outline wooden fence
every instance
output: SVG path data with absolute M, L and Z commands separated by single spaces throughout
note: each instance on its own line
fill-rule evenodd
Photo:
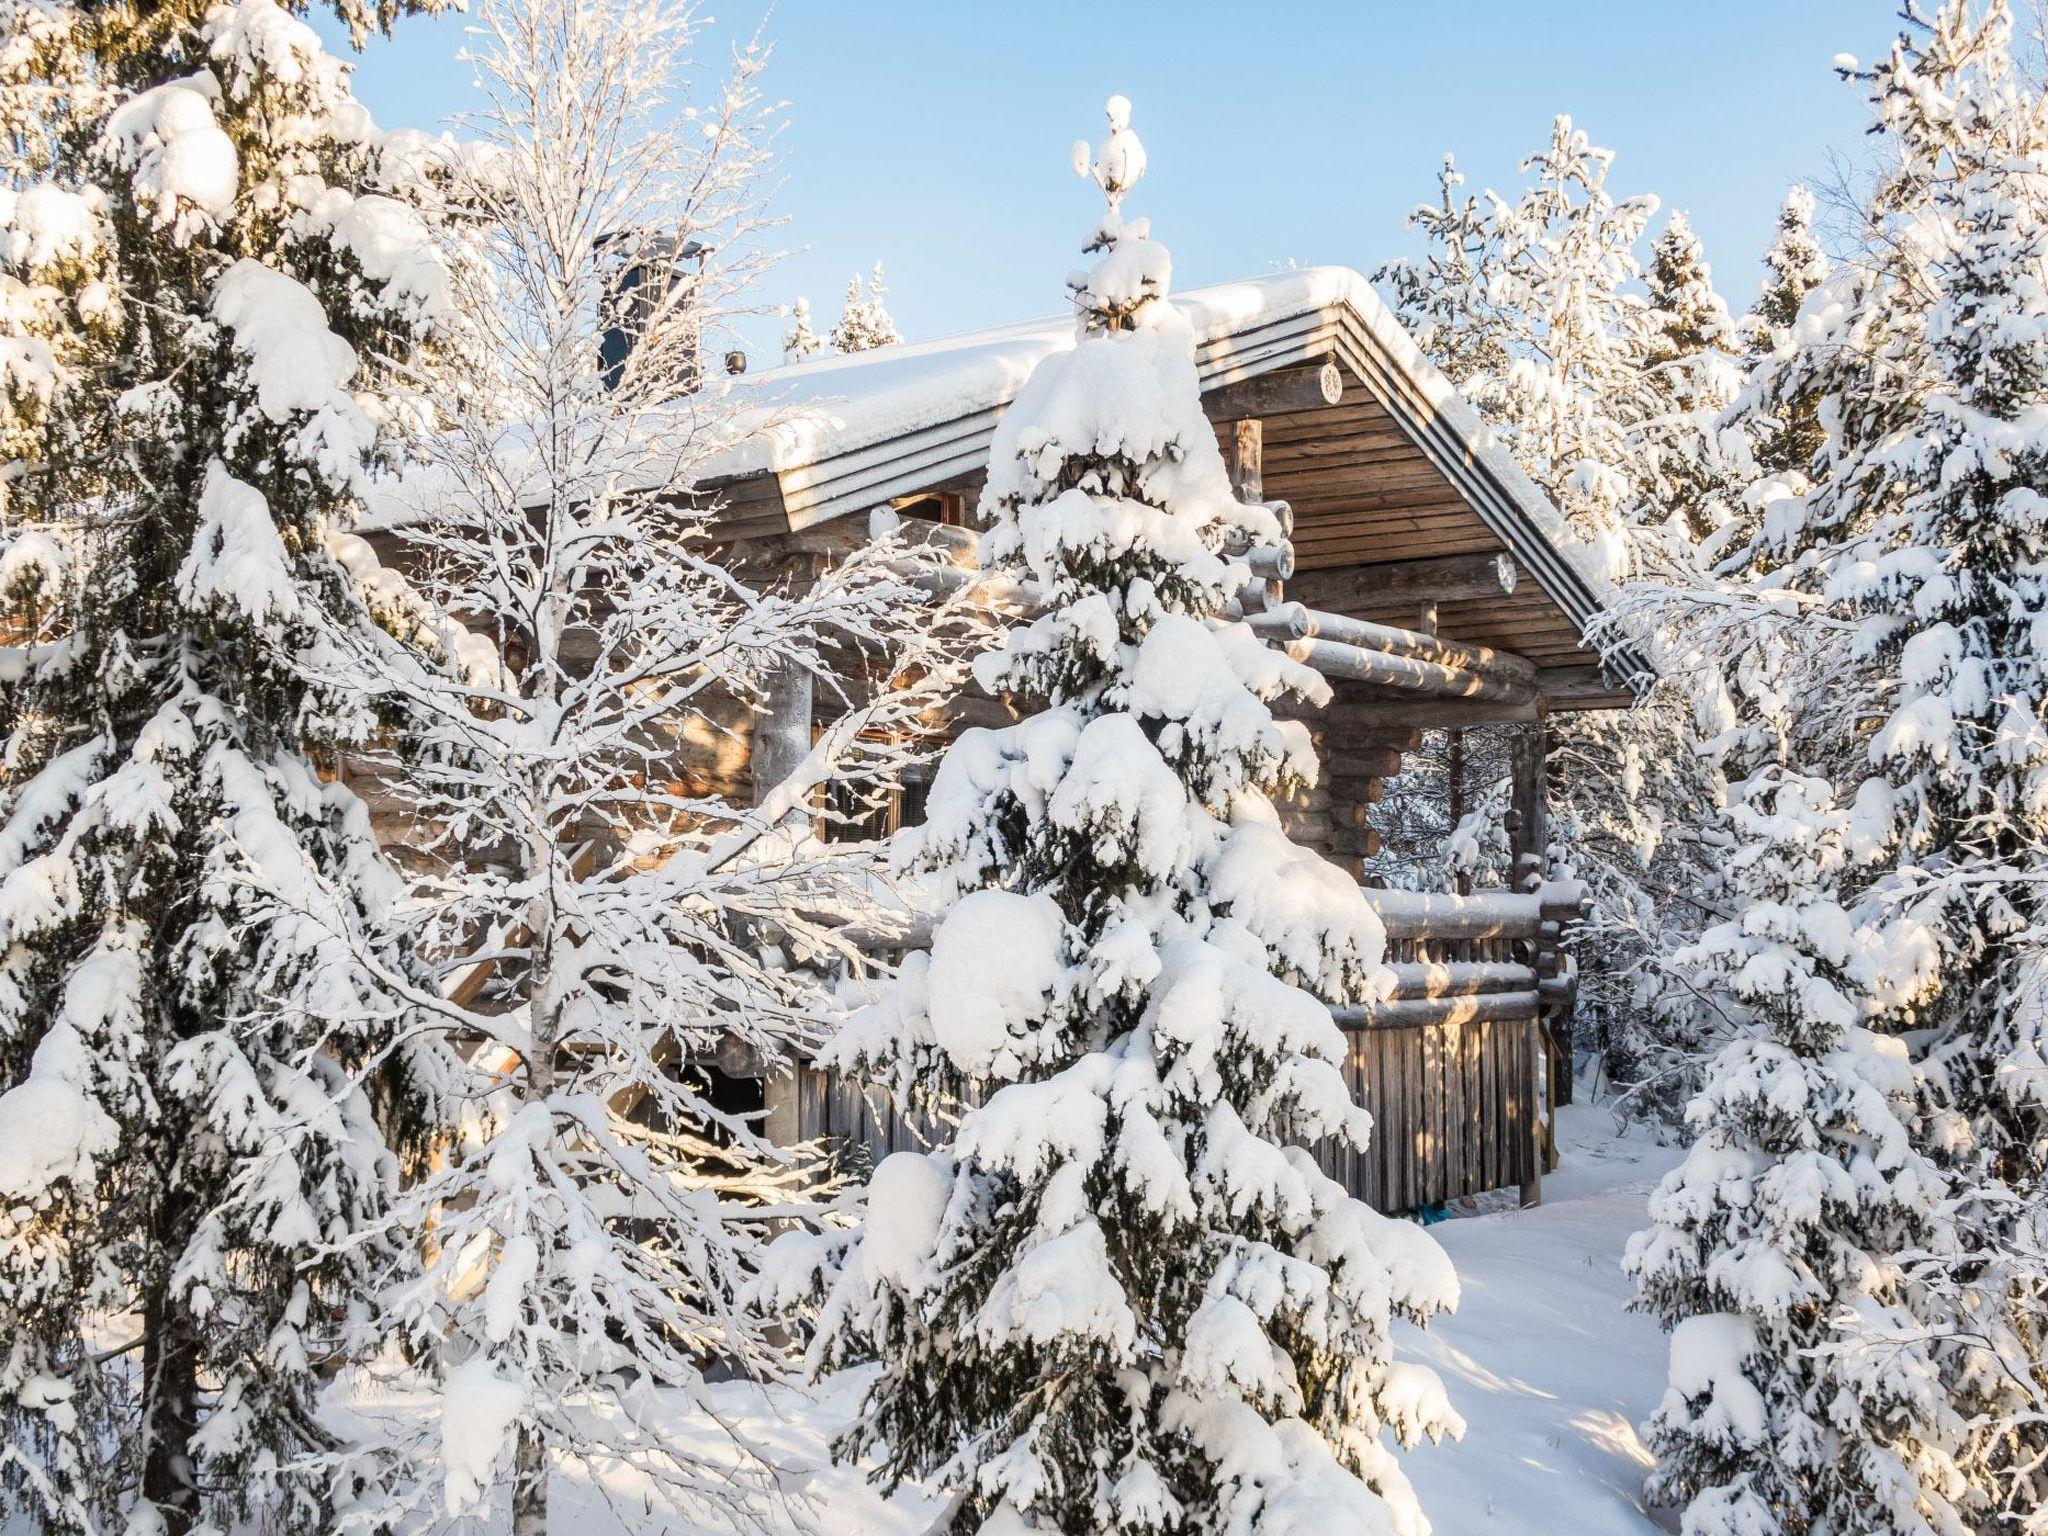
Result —
M 1359 1197 L 1383 1211 L 1404 1211 L 1494 1189 L 1517 1188 L 1531 1199 L 1554 1155 L 1547 1132 L 1549 1110 L 1570 1072 L 1561 1027 L 1568 1017 L 1572 988 L 1556 951 L 1557 932 L 1581 900 L 1578 887 L 1552 885 L 1533 895 L 1493 893 L 1467 898 L 1370 891 L 1386 927 L 1395 990 L 1373 1006 L 1336 1011 L 1350 1046 L 1345 1069 L 1354 1097 L 1374 1115 L 1374 1133 L 1364 1153 L 1326 1146 L 1316 1149 L 1323 1167 Z M 938 1129 L 925 1116 L 902 1116 L 885 1097 L 805 1065 L 791 1085 L 785 1124 L 799 1139 L 835 1139 L 873 1159 L 930 1145 Z

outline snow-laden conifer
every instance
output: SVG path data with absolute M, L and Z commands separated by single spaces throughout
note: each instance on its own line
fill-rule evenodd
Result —
M 833 349 L 842 354 L 857 353 L 900 342 L 902 338 L 886 306 L 887 291 L 882 265 L 878 260 L 869 275 L 855 274 L 848 282 L 840 317 L 831 330 L 828 338 Z
M 451 256 L 461 353 L 418 378 L 420 434 L 387 524 L 429 614 L 423 655 L 402 666 L 352 665 L 402 712 L 408 729 L 375 765 L 415 823 L 412 868 L 421 938 L 447 961 L 446 985 L 415 1003 L 451 1059 L 445 1148 L 392 1214 L 391 1262 L 380 1275 L 378 1330 L 398 1343 L 361 1395 L 429 1399 L 384 1425 L 401 1502 L 433 1517 L 504 1518 L 518 1536 L 548 1530 L 549 1484 L 559 1475 L 634 1478 L 637 1500 L 665 1521 L 748 1523 L 775 1486 L 776 1471 L 737 1433 L 708 1453 L 679 1423 L 723 1424 L 704 1392 L 707 1371 L 774 1374 L 783 1345 L 739 1300 L 771 1222 L 789 1217 L 802 1170 L 707 1075 L 713 1065 L 783 1079 L 835 1007 L 827 975 L 862 959 L 848 927 L 879 923 L 888 889 L 869 848 L 824 844 L 813 831 L 822 786 L 856 806 L 884 793 L 960 676 L 946 646 L 947 621 L 899 571 L 913 553 L 884 535 L 826 570 L 775 552 L 752 560 L 718 536 L 719 502 L 688 488 L 773 413 L 701 359 L 719 353 L 763 263 L 773 110 L 757 86 L 766 53 L 744 45 L 722 71 L 698 59 L 706 16 L 668 0 L 492 0 L 475 15 L 472 52 L 489 107 L 464 127 L 473 147 L 448 192 L 467 212 Z
M 823 351 L 826 343 L 813 329 L 808 298 L 800 296 L 791 305 L 788 314 L 790 324 L 782 337 L 783 359 L 784 364 L 799 363 Z
M 1832 391 L 1821 419 L 1844 421 L 1825 449 L 1827 477 L 1807 502 L 1808 522 L 1830 540 L 1824 596 L 1855 621 L 1878 710 L 1863 801 L 1888 813 L 1899 867 L 1879 896 L 1938 949 L 1928 1071 L 1961 1122 L 1947 1156 L 1958 1200 L 1958 1246 L 1942 1266 L 1959 1399 L 1978 1425 L 1971 1472 L 1990 1497 L 1981 1525 L 2048 1529 L 2048 1005 L 2039 872 L 2048 858 L 2048 433 L 2048 99 L 2012 59 L 2012 16 L 2002 2 L 1981 9 L 1952 3 L 1862 76 L 1896 163 L 1875 194 L 1871 216 L 1899 249 L 1858 285 L 1848 325 L 1887 354 L 1833 365 L 1844 386 L 1887 372 L 1883 402 L 1854 404 Z
M 1459 200 L 1457 172 L 1446 165 L 1440 198 L 1410 215 L 1429 242 L 1423 257 L 1382 268 L 1401 318 L 1557 506 L 1601 573 L 1616 579 L 1650 573 L 1666 586 L 1693 582 L 1687 511 L 1712 509 L 1721 491 L 1704 451 L 1713 440 L 1712 419 L 1730 384 L 1717 339 L 1724 329 L 1701 254 L 1683 226 L 1660 242 L 1667 276 L 1648 286 L 1639 247 L 1659 204 L 1653 196 L 1618 197 L 1607 187 L 1614 156 L 1560 116 L 1544 151 L 1522 162 L 1531 182 L 1518 194 Z M 1576 1026 L 1618 1075 L 1661 1108 L 1683 1103 L 1696 1061 L 1689 1027 L 1673 1038 L 1644 968 L 1675 932 L 1687 936 L 1703 925 L 1697 897 L 1711 882 L 1713 854 L 1699 823 L 1714 786 L 1690 750 L 1693 670 L 1687 664 L 1646 705 L 1625 713 L 1592 712 L 1551 723 L 1550 730 L 1551 870 L 1586 881 L 1595 899 L 1591 916 L 1571 937 L 1582 983 Z M 1658 604 L 1618 613 L 1596 639 L 1655 640 Z
M 1766 275 L 1739 329 L 1744 333 L 1750 357 L 1754 360 L 1768 355 L 1786 342 L 1807 295 L 1828 278 L 1832 268 L 1814 232 L 1815 198 L 1805 186 L 1796 184 L 1789 189 L 1781 205 L 1773 238 L 1763 257 Z
M 892 1155 L 874 1173 L 865 1225 L 853 1239 L 790 1237 L 775 1269 L 786 1297 L 821 1267 L 830 1274 L 813 1360 L 880 1359 L 881 1371 L 843 1451 L 879 1455 L 885 1478 L 932 1477 L 953 1493 L 945 1528 L 965 1532 L 1426 1531 L 1392 1447 L 1461 1427 L 1431 1372 L 1391 1358 L 1390 1324 L 1451 1305 L 1457 1283 L 1439 1246 L 1416 1225 L 1378 1215 L 1317 1169 L 1306 1145 L 1324 1137 L 1356 1146 L 1370 1128 L 1339 1070 L 1346 1044 L 1325 1003 L 1369 996 L 1381 983 L 1382 929 L 1358 886 L 1280 832 L 1270 794 L 1316 769 L 1303 726 L 1275 720 L 1266 701 L 1290 692 L 1321 700 L 1327 686 L 1223 615 L 1250 575 L 1244 551 L 1283 536 L 1273 509 L 1236 500 L 1201 405 L 1191 332 L 1167 300 L 1169 254 L 1122 205 L 1145 166 L 1126 100 L 1110 100 L 1110 135 L 1076 157 L 1110 203 L 1086 246 L 1095 261 L 1069 279 L 1079 313 L 1077 344 L 1041 363 L 999 424 L 984 499 L 983 564 L 1040 584 L 1048 607 L 981 662 L 982 681 L 1040 709 L 1009 728 L 965 732 L 944 758 L 908 853 L 943 895 L 929 952 L 909 957 L 894 992 L 839 1036 L 831 1057 L 915 1102 L 980 1083 L 986 1095 L 936 1151 Z
M 394 876 L 378 854 L 362 804 L 334 775 L 341 754 L 378 728 L 362 689 L 329 678 L 329 661 L 382 639 L 332 548 L 380 448 L 375 364 L 411 352 L 446 304 L 446 277 L 419 212 L 402 197 L 431 147 L 377 133 L 309 24 L 269 0 L 221 4 L 12 5 L 0 17 L 0 113 L 11 158 L 0 202 L 0 451 L 4 453 L 6 647 L 0 682 L 6 737 L 0 801 L 0 1495 L 33 1527 L 55 1531 L 223 1529 L 260 1508 L 265 1529 L 332 1529 L 332 1440 L 315 1415 L 316 1380 L 333 1356 L 337 1313 L 361 1295 L 365 1233 L 384 1210 L 396 1173 L 371 1109 L 408 1011 L 402 992 L 366 975 L 358 955 L 410 977 Z M 358 36 L 409 6 L 336 8 Z
M 1944 1179 L 1919 1148 L 1918 1084 L 1903 1039 L 1875 1031 L 1883 932 L 1856 921 L 1842 903 L 1858 830 L 1826 781 L 1771 767 L 1744 784 L 1728 814 L 1737 842 L 1731 872 L 1736 913 L 1673 957 L 1700 994 L 1728 1013 L 1733 1035 L 1714 1055 L 1685 1117 L 1697 1140 L 1650 1200 L 1653 1226 L 1633 1239 L 1626 1259 L 1642 1305 L 1672 1330 L 1669 1389 L 1647 1432 L 1658 1461 L 1651 1494 L 1684 1506 L 1685 1536 L 1750 1536 L 1754 1533 L 1955 1532 L 1964 1480 L 1955 1459 L 1964 1428 L 1915 1305 L 1925 1298 L 1904 1256 L 1945 1240 Z
M 1750 378 L 1724 416 L 1723 427 L 1746 456 L 1744 483 L 1731 499 L 1729 521 L 1703 542 L 1702 559 L 1728 576 L 1755 578 L 1780 563 L 1785 530 L 1779 521 L 1808 489 L 1824 439 L 1814 391 L 1801 387 L 1803 369 L 1780 365 L 1798 358 L 1795 327 L 1806 296 L 1828 279 L 1831 268 L 1813 233 L 1814 197 L 1805 187 L 1794 185 L 1781 205 L 1776 232 L 1764 258 L 1766 275 L 1747 314 L 1738 323 Z
M 1682 213 L 1674 212 L 1652 244 L 1646 280 L 1648 309 L 1641 365 L 1643 399 L 1629 439 L 1637 508 L 1629 520 L 1637 527 L 1638 565 L 1667 579 L 1691 564 L 1693 542 L 1709 534 L 1730 516 L 1722 495 L 1730 480 L 1719 439 L 1719 419 L 1741 388 L 1741 374 L 1733 352 L 1734 326 L 1714 284 L 1701 242 Z

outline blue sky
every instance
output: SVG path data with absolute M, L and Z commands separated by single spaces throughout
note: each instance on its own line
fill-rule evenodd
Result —
M 828 324 L 848 274 L 881 259 L 889 272 L 892 310 L 907 337 L 920 338 L 1057 310 L 1096 196 L 1066 166 L 1071 141 L 1100 134 L 1102 101 L 1114 90 L 1129 94 L 1153 167 L 1133 203 L 1175 253 L 1177 287 L 1261 273 L 1284 261 L 1372 266 L 1413 246 L 1401 223 L 1408 207 L 1431 195 L 1440 156 L 1453 150 L 1474 186 L 1518 187 L 1517 161 L 1543 144 L 1552 114 L 1566 111 L 1617 156 L 1609 186 L 1621 194 L 1649 191 L 1692 216 L 1730 301 L 1746 300 L 1785 185 L 1830 174 L 1831 154 L 1860 155 L 1864 104 L 1829 68 L 1835 54 L 1877 55 L 1895 31 L 1893 0 L 1405 0 L 1267 0 L 1166 4 L 1133 0 L 943 3 L 939 0 L 782 0 L 765 24 L 776 50 L 768 89 L 789 101 L 781 207 L 789 256 L 771 280 L 777 298 L 803 293 Z M 409 21 L 360 61 L 357 88 L 383 124 L 432 126 L 472 101 L 459 17 Z M 764 15 L 761 0 L 719 6 L 721 30 L 751 29 Z

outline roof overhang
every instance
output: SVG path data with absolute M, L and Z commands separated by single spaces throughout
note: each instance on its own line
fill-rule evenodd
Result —
M 729 498 L 735 535 L 760 536 L 803 531 L 930 491 L 985 469 L 998 419 L 1042 357 L 1074 344 L 1071 316 L 774 370 L 759 377 L 772 424 L 726 457 L 701 485 Z M 1196 360 L 1206 397 L 1241 382 L 1335 360 L 1357 381 L 1581 634 L 1589 637 L 1615 591 L 1551 503 L 1514 462 L 1494 433 L 1426 357 L 1362 276 L 1346 268 L 1313 268 L 1197 291 L 1173 300 L 1196 334 Z M 1602 668 L 1640 693 L 1653 673 L 1633 647 L 1608 646 Z

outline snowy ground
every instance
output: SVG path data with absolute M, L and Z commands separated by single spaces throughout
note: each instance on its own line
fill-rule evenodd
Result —
M 1649 1459 L 1635 1431 L 1662 1391 L 1665 1341 L 1653 1322 L 1625 1311 L 1629 1290 L 1617 1267 L 1627 1236 L 1643 1224 L 1645 1194 L 1678 1154 L 1636 1132 L 1617 1138 L 1609 1115 L 1577 1106 L 1561 1115 L 1562 1167 L 1546 1181 L 1542 1207 L 1455 1220 L 1433 1228 L 1457 1265 L 1464 1292 L 1459 1312 L 1425 1332 L 1404 1328 L 1401 1350 L 1436 1367 L 1470 1428 L 1463 1444 L 1419 1448 L 1405 1460 L 1439 1536 L 1571 1532 L 1576 1536 L 1654 1536 L 1660 1528 L 1643 1508 L 1639 1490 Z M 791 1459 L 823 1464 L 828 1434 L 858 1406 L 858 1382 L 844 1379 L 816 1406 L 785 1397 L 769 1402 L 739 1384 L 721 1389 L 736 1415 Z M 923 1531 L 937 1505 L 909 1495 L 885 1503 L 852 1472 L 828 1469 L 811 1480 L 818 1529 L 840 1536 L 910 1536 Z M 557 1485 L 556 1506 L 579 1536 L 673 1530 L 646 1518 L 629 1490 Z
M 1423 1332 L 1405 1328 L 1398 1349 L 1435 1367 L 1470 1428 L 1462 1444 L 1417 1448 L 1404 1462 L 1439 1536 L 1571 1531 L 1576 1536 L 1648 1536 L 1659 1529 L 1644 1510 L 1639 1490 L 1650 1460 L 1635 1430 L 1662 1395 L 1666 1341 L 1653 1321 L 1625 1311 L 1630 1291 L 1618 1268 L 1626 1238 L 1645 1223 L 1645 1196 L 1680 1151 L 1656 1146 L 1640 1129 L 1617 1139 L 1611 1117 L 1597 1109 L 1571 1105 L 1560 1113 L 1561 1168 L 1545 1180 L 1541 1207 L 1443 1223 L 1433 1228 L 1457 1267 L 1463 1291 L 1459 1311 Z
M 1649 1459 L 1635 1431 L 1662 1393 L 1665 1341 L 1653 1322 L 1625 1311 L 1629 1290 L 1617 1267 L 1628 1236 L 1644 1224 L 1645 1195 L 1680 1153 L 1654 1144 L 1639 1130 L 1619 1137 L 1607 1113 L 1579 1105 L 1560 1115 L 1561 1169 L 1546 1179 L 1541 1207 L 1456 1219 L 1432 1228 L 1455 1262 L 1463 1289 L 1459 1311 L 1426 1331 L 1403 1327 L 1400 1352 L 1436 1368 L 1470 1429 L 1462 1443 L 1416 1449 L 1404 1459 L 1438 1536 L 1504 1536 L 1569 1531 L 1575 1536 L 1655 1536 L 1662 1529 L 1643 1508 L 1639 1490 Z M 860 1379 L 840 1377 L 815 1401 L 732 1382 L 715 1389 L 721 1408 L 785 1468 L 817 1467 L 806 1483 L 809 1513 L 795 1506 L 770 1522 L 771 1536 L 922 1536 L 937 1510 L 936 1500 L 907 1492 L 885 1502 L 855 1471 L 829 1467 L 829 1438 L 859 1408 Z M 597 1483 L 571 1473 L 558 1479 L 552 1501 L 560 1528 L 589 1536 L 730 1536 L 730 1529 L 651 1518 L 630 1478 L 613 1475 Z M 680 1416 L 674 1431 L 713 1464 L 731 1454 L 716 1435 Z M 357 1398 L 353 1411 L 375 1413 L 374 1403 Z M 388 1398 L 383 1411 L 408 1412 Z

